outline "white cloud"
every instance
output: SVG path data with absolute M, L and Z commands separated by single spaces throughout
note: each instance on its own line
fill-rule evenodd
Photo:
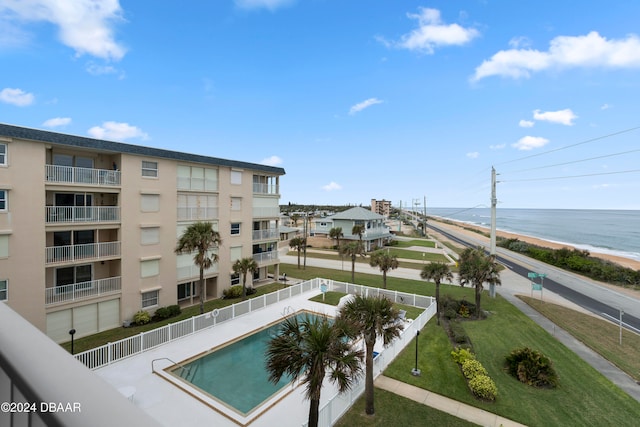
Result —
M 519 126 L 525 128 L 529 128 L 533 127 L 535 123 L 533 121 L 525 120 L 520 120 L 519 122 Z
M 415 14 L 408 13 L 407 16 L 418 21 L 418 28 L 407 34 L 403 35 L 399 41 L 392 43 L 380 40 L 388 46 L 395 46 L 401 48 L 420 51 L 431 55 L 437 47 L 453 45 L 464 45 L 481 34 L 475 29 L 471 28 L 465 28 L 457 24 L 444 24 L 441 19 L 440 11 L 436 9 L 426 8 L 419 7 L 419 13 Z
M 575 123 L 572 121 L 579 117 L 570 109 L 565 109 L 563 110 L 542 112 L 539 110 L 534 110 L 533 116 L 535 120 L 544 121 L 571 126 Z
M 235 0 L 235 4 L 239 7 L 245 9 L 257 9 L 264 8 L 268 9 L 272 11 L 280 7 L 287 6 L 291 4 L 296 0 Z
M 506 144 L 502 143 L 504 144 L 491 145 L 488 147 L 492 150 L 497 150 L 504 149 L 506 146 Z
M 351 115 L 355 114 L 373 105 L 383 103 L 383 101 L 376 98 L 370 98 L 366 100 L 357 104 L 356 104 L 350 108 L 349 113 Z
M 61 42 L 75 50 L 78 56 L 86 54 L 109 60 L 119 60 L 124 56 L 126 49 L 114 40 L 113 27 L 115 23 L 123 21 L 121 8 L 118 0 L 107 0 L 103 1 L 87 0 L 62 1 L 56 0 L 21 0 L 19 1 L 3 1 L 0 7 L 3 12 L 3 24 L 7 23 L 14 28 L 13 32 L 19 34 L 18 25 L 24 22 L 48 22 L 58 27 L 58 35 Z
M 528 47 L 531 45 L 531 40 L 526 37 L 522 36 L 518 36 L 520 37 L 515 37 L 510 40 L 508 44 L 514 49 Z
M 473 159 L 478 158 L 480 154 L 479 152 L 468 152 L 466 155 L 466 157 Z
M 561 69 L 578 67 L 593 68 L 597 67 L 606 68 L 640 68 L 640 40 L 637 35 L 631 34 L 624 39 L 610 40 L 603 37 L 597 32 L 593 31 L 583 36 L 559 36 L 551 40 L 548 52 L 531 49 L 512 49 L 499 51 L 476 68 L 472 81 L 477 81 L 483 78 L 495 75 L 517 79 L 530 77 L 531 73 L 551 68 Z
M 140 129 L 127 123 L 122 123 L 110 121 L 102 123 L 102 126 L 94 126 L 88 130 L 88 134 L 93 137 L 99 139 L 104 139 L 121 141 L 132 138 L 140 138 L 144 140 L 148 139 L 148 135 Z
M 341 190 L 342 188 L 342 186 L 337 183 L 333 181 L 328 184 L 323 186 L 322 187 L 323 190 L 328 191 Z
M 611 108 L 612 108 L 612 106 L 606 103 L 604 104 L 600 107 L 601 110 L 605 110 Z
M 274 155 L 264 159 L 259 163 L 266 165 L 271 166 L 277 166 L 283 163 L 283 160 L 279 157 L 275 155 Z
M 58 118 L 54 118 L 46 120 L 43 124 L 44 127 L 53 128 L 58 127 L 65 126 L 71 123 L 72 119 L 67 117 L 56 117 Z
M 35 96 L 31 93 L 27 93 L 20 89 L 16 88 L 4 88 L 0 93 L 0 101 L 5 103 L 10 104 L 21 107 L 30 105 L 34 102 Z
M 511 146 L 519 150 L 526 151 L 542 147 L 548 143 L 549 143 L 549 140 L 543 137 L 525 136 Z

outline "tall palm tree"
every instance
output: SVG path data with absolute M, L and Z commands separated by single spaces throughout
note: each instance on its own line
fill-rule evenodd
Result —
M 340 245 L 340 238 L 344 236 L 342 229 L 342 227 L 334 227 L 330 229 L 329 233 L 329 237 L 336 240 L 336 245 L 339 249 Z
M 340 318 L 331 323 L 325 315 L 314 318 L 308 316 L 300 320 L 295 316 L 286 319 L 279 334 L 269 342 L 266 354 L 266 364 L 270 381 L 277 383 L 283 375 L 289 375 L 295 383 L 299 378 L 306 387 L 306 398 L 310 400 L 308 427 L 317 427 L 318 423 L 320 396 L 325 375 L 329 373 L 329 379 L 337 385 L 340 393 L 349 390 L 361 372 L 362 351 L 354 348 L 350 340 L 354 335 L 354 329 Z
M 437 324 L 440 325 L 440 285 L 442 281 L 446 279 L 450 282 L 453 280 L 453 275 L 448 265 L 443 262 L 433 262 L 425 265 L 420 273 L 420 277 L 425 280 L 433 280 L 436 286 L 436 310 Z
M 291 239 L 289 243 L 289 248 L 297 250 L 297 259 L 298 269 L 300 269 L 300 260 L 301 252 L 304 247 L 306 247 L 306 238 L 301 236 L 296 236 Z
M 258 265 L 253 258 L 243 258 L 235 261 L 232 266 L 234 273 L 242 276 L 242 299 L 245 300 L 246 298 L 246 284 L 247 276 L 249 272 L 254 273 L 258 270 Z
M 298 220 L 300 219 L 300 215 L 296 213 L 295 213 L 291 215 L 290 219 L 293 221 L 294 227 L 297 227 Z
M 369 265 L 373 267 L 379 267 L 379 268 L 383 275 L 383 288 L 386 289 L 387 287 L 387 271 L 395 269 L 399 267 L 399 263 L 396 255 L 390 255 L 386 250 L 379 250 L 371 254 Z
M 366 404 L 365 408 L 366 414 L 371 415 L 375 414 L 374 401 L 373 356 L 373 352 L 377 336 L 381 337 L 385 347 L 398 337 L 404 325 L 399 320 L 399 311 L 393 307 L 392 302 L 384 296 L 378 297 L 365 297 L 357 295 L 341 308 L 339 316 L 354 324 L 361 333 L 364 339 L 366 349 L 365 392 Z
M 480 319 L 480 313 L 481 293 L 483 289 L 483 283 L 498 285 L 501 284 L 498 265 L 493 255 L 486 255 L 482 247 L 475 248 L 467 248 L 460 254 L 459 261 L 459 282 L 462 287 L 468 284 L 474 285 L 475 291 L 476 318 Z
M 359 237 L 359 241 L 362 241 L 362 237 L 365 231 L 365 229 L 364 225 L 360 224 L 357 224 L 352 227 L 352 235 L 356 235 Z
M 219 233 L 214 230 L 211 222 L 196 222 L 187 227 L 178 240 L 175 250 L 176 254 L 190 253 L 195 252 L 194 259 L 194 264 L 200 268 L 199 284 L 200 304 L 200 314 L 204 313 L 204 270 L 209 269 L 214 263 L 218 261 L 218 255 L 210 250 L 219 247 L 221 241 Z
M 364 257 L 364 252 L 362 244 L 360 241 L 353 241 L 342 245 L 340 249 L 341 255 L 345 255 L 351 257 L 351 282 L 354 283 L 355 281 L 354 276 L 355 278 L 355 264 L 356 258 L 359 254 Z

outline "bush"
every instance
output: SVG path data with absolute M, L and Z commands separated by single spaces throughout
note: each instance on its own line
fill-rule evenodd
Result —
M 238 298 L 242 296 L 242 285 L 235 285 L 223 290 L 223 298 L 225 299 L 229 299 Z
M 552 388 L 557 386 L 558 378 L 550 359 L 539 352 L 526 347 L 513 350 L 505 359 L 508 373 L 516 378 L 521 382 L 531 386 L 543 388 L 546 387 Z
M 462 325 L 457 321 L 450 321 L 449 326 L 450 334 L 453 341 L 457 344 L 462 344 L 469 343 L 470 341 L 468 336 Z
M 479 398 L 490 401 L 495 401 L 498 393 L 497 387 L 492 379 L 486 375 L 477 375 L 469 380 L 468 384 L 473 394 Z
M 484 376 L 488 376 L 488 372 L 486 370 L 479 361 L 472 359 L 466 359 L 461 365 L 462 370 L 463 374 L 466 378 L 470 380 L 480 375 Z
M 154 320 L 162 320 L 177 316 L 181 313 L 181 308 L 177 305 L 173 305 L 165 307 L 161 307 L 156 310 L 153 317 Z
M 460 347 L 456 347 L 456 349 L 450 353 L 453 359 L 457 364 L 462 365 L 465 361 L 470 360 L 475 360 L 475 355 L 468 349 Z
M 145 310 L 141 310 L 134 314 L 133 320 L 136 325 L 143 325 L 148 323 L 151 321 L 151 317 L 148 312 L 144 311 Z

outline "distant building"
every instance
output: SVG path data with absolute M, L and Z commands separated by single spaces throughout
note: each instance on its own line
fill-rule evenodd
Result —
M 314 219 L 315 229 L 315 235 L 321 235 L 328 236 L 332 228 L 340 227 L 344 236 L 340 239 L 344 241 L 353 240 L 359 240 L 360 236 L 352 234 L 352 230 L 355 225 L 361 225 L 365 228 L 362 237 L 366 252 L 385 246 L 384 245 L 393 238 L 389 229 L 385 224 L 385 218 L 381 215 L 361 207 L 355 207 L 324 218 Z
M 387 218 L 389 217 L 391 210 L 391 201 L 371 199 L 371 211 Z
M 260 268 L 252 279 L 267 279 L 269 267 L 278 275 L 279 263 L 277 248 L 280 237 L 279 177 L 285 173 L 282 168 L 120 143 L 0 124 L 0 299 L 57 342 L 69 341 L 69 329 L 75 329 L 79 337 L 120 326 L 140 310 L 154 312 L 157 308 L 174 304 L 191 305 L 199 301 L 199 268 L 193 263 L 193 254 L 174 254 L 177 239 L 189 225 L 197 221 L 209 221 L 221 235 L 222 245 L 216 249 L 219 261 L 205 271 L 205 299 L 219 298 L 223 291 L 241 280 L 233 271 L 232 264 L 238 259 L 252 257 Z

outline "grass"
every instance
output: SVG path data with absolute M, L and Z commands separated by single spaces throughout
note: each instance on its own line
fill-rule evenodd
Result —
M 421 240 L 415 239 L 407 241 L 403 240 L 394 240 L 394 246 L 400 248 L 405 248 L 413 246 L 418 246 L 422 247 L 435 248 L 435 243 L 434 241 L 426 240 Z

